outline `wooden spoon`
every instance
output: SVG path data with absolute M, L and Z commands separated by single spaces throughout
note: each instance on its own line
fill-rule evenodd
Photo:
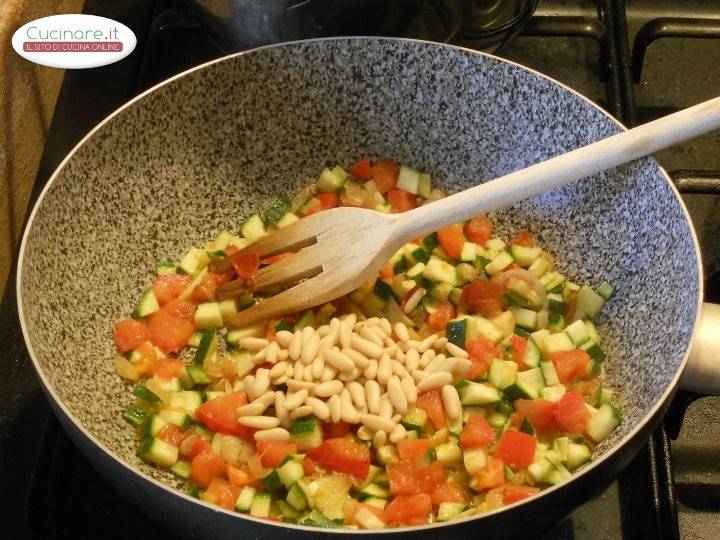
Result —
M 240 252 L 257 252 L 263 258 L 286 252 L 298 252 L 260 270 L 255 279 L 254 290 L 263 290 L 304 280 L 299 284 L 240 312 L 227 321 L 230 326 L 237 327 L 307 309 L 335 299 L 352 291 L 374 276 L 399 248 L 406 243 L 448 225 L 469 219 L 479 214 L 523 200 L 569 183 L 642 157 L 675 144 L 704 134 L 720 127 L 720 97 L 708 101 L 482 184 L 404 213 L 388 214 L 366 209 L 346 207 L 333 209 L 312 215 L 259 240 L 245 248 Z

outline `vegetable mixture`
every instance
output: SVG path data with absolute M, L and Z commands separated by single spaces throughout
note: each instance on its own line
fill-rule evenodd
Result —
M 607 437 L 620 422 L 621 415 L 601 377 L 604 355 L 594 320 L 614 290 L 605 282 L 596 289 L 574 283 L 554 268 L 554 260 L 525 229 L 507 242 L 493 235 L 493 222 L 483 215 L 445 228 L 402 247 L 375 278 L 346 297 L 311 310 L 253 326 L 233 328 L 233 315 L 261 299 L 248 292 L 257 269 L 281 259 L 285 254 L 266 259 L 238 251 L 262 236 L 308 215 L 338 206 L 362 206 L 384 212 L 402 212 L 445 196 L 431 185 L 431 176 L 387 160 L 373 164 L 365 158 L 349 168 L 324 168 L 317 181 L 290 199 L 279 195 L 263 214 L 247 217 L 238 236 L 223 231 L 205 247 L 191 249 L 179 263 L 157 263 L 155 280 L 142 296 L 132 317 L 115 324 L 116 369 L 134 384 L 134 401 L 121 416 L 137 430 L 139 457 L 188 481 L 190 494 L 222 507 L 265 519 L 325 527 L 383 528 L 448 521 L 514 503 L 566 478 L 590 460 L 594 446 Z

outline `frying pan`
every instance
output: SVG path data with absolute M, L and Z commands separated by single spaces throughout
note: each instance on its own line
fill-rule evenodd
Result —
M 133 432 L 119 417 L 131 394 L 113 368 L 112 324 L 132 311 L 131 303 L 149 283 L 154 261 L 178 259 L 189 246 L 205 242 L 222 229 L 238 229 L 244 217 L 265 205 L 275 193 L 292 193 L 312 180 L 325 162 L 348 163 L 362 156 L 389 157 L 428 172 L 447 190 L 460 190 L 621 131 L 623 127 L 604 111 L 563 85 L 508 61 L 454 47 L 418 41 L 377 38 L 343 38 L 290 43 L 226 57 L 172 78 L 134 99 L 97 126 L 64 160 L 41 195 L 24 234 L 16 286 L 24 339 L 49 401 L 76 445 L 111 483 L 141 509 L 184 536 L 223 538 L 314 538 L 327 534 L 396 534 L 394 530 L 378 532 L 324 530 L 263 521 L 214 507 L 183 494 L 169 474 L 146 465 L 136 456 Z M 434 535 L 509 537 L 542 531 L 607 486 L 639 450 L 663 414 L 685 371 L 685 385 L 709 393 L 720 390 L 720 308 L 702 303 L 702 270 L 698 245 L 686 208 L 662 168 L 652 159 L 643 159 L 493 213 L 501 236 L 529 227 L 542 246 L 557 256 L 560 271 L 580 282 L 610 281 L 617 290 L 598 323 L 607 354 L 606 377 L 621 398 L 625 420 L 598 449 L 591 463 L 568 480 L 519 503 L 460 521 L 401 529 L 412 538 Z

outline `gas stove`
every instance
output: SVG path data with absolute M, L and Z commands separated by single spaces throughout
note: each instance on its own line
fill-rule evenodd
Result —
M 717 95 L 720 77 L 714 60 L 720 56 L 720 5 L 716 0 L 658 1 L 646 0 L 542 0 L 520 36 L 504 40 L 499 55 L 546 74 L 581 92 L 631 127 Z M 4 538 L 175 538 L 166 528 L 122 498 L 94 471 L 60 428 L 37 384 L 19 329 L 13 273 L 6 288 L 0 313 L 0 341 L 4 346 L 0 384 L 0 517 Z M 604 493 L 540 536 L 545 539 L 648 538 L 718 539 L 720 507 L 720 399 L 681 391 L 645 449 Z M 59 162 L 96 123 L 136 94 L 175 73 L 225 54 L 204 32 L 184 3 L 174 0 L 118 0 L 111 2 L 87 0 L 84 12 L 113 18 L 129 26 L 139 38 L 136 52 L 120 63 L 91 70 L 67 71 L 30 202 L 35 200 Z M 706 277 L 707 300 L 720 302 L 720 141 L 717 132 L 658 154 L 657 159 L 670 173 L 688 206 L 702 247 Z M 412 37 L 444 40 L 471 48 L 487 46 L 462 18 L 468 14 L 443 12 L 438 1 L 429 0 L 422 19 L 407 30 Z

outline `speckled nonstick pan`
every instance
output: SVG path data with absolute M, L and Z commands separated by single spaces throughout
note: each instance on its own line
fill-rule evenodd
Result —
M 493 57 L 450 46 L 394 39 L 354 38 L 290 43 L 230 56 L 189 71 L 142 94 L 101 123 L 65 159 L 38 200 L 23 240 L 17 286 L 20 316 L 28 349 L 51 404 L 75 443 L 105 477 L 140 508 L 182 535 L 213 538 L 310 538 L 325 534 L 358 534 L 275 524 L 215 508 L 175 490 L 173 477 L 147 465 L 134 455 L 134 434 L 119 416 L 131 395 L 114 369 L 111 331 L 114 320 L 126 317 L 141 290 L 148 286 L 155 260 L 177 259 L 191 245 L 202 243 L 224 228 L 237 230 L 245 215 L 264 206 L 274 193 L 291 193 L 315 177 L 324 162 L 348 163 L 360 156 L 385 156 L 430 172 L 440 185 L 450 190 L 463 189 L 623 130 L 614 119 L 578 94 L 537 73 Z M 631 460 L 661 416 L 679 382 L 694 338 L 693 371 L 686 383 L 699 390 L 719 390 L 717 306 L 702 305 L 702 273 L 697 242 L 685 207 L 661 167 L 652 159 L 644 159 L 494 213 L 501 235 L 529 227 L 540 243 L 557 256 L 560 270 L 578 281 L 611 281 L 617 291 L 598 322 L 607 354 L 607 378 L 621 397 L 625 420 L 597 452 L 592 462 L 570 479 L 520 503 L 463 521 L 403 529 L 409 539 L 442 533 L 460 537 L 504 537 L 542 530 L 600 491 Z

